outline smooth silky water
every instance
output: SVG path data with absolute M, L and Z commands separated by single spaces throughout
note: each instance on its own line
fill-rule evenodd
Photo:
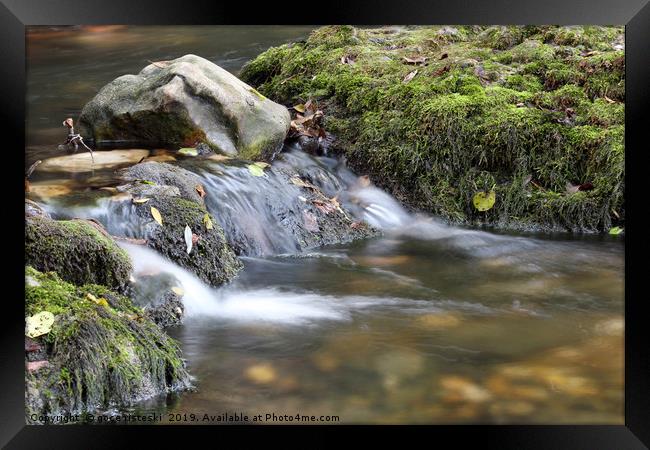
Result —
M 134 260 L 135 275 L 162 271 L 172 273 L 183 288 L 187 316 L 182 326 L 167 331 L 180 342 L 197 390 L 151 400 L 130 411 L 163 413 L 165 423 L 176 417 L 201 424 L 206 413 L 222 424 L 224 414 L 275 414 L 282 423 L 296 423 L 295 416 L 338 416 L 341 423 L 623 423 L 623 311 L 624 247 L 622 240 L 608 236 L 506 235 L 446 226 L 430 216 L 407 213 L 390 195 L 363 183 L 335 158 L 314 158 L 289 147 L 262 178 L 251 176 L 241 162 L 182 159 L 178 162 L 203 177 L 208 208 L 226 231 L 238 229 L 245 238 L 244 270 L 231 284 L 215 290 L 146 247 L 123 244 Z M 306 28 L 135 27 L 91 33 L 59 32 L 29 40 L 28 93 L 29 109 L 27 162 L 58 154 L 55 148 L 65 133 L 53 132 L 65 115 L 74 114 L 105 83 L 122 74 L 139 71 L 149 60 L 168 59 L 190 52 L 206 57 L 236 73 L 242 63 L 269 46 L 305 36 Z M 297 252 L 294 238 L 274 222 L 267 208 L 269 195 L 279 201 L 296 202 L 301 190 L 275 175 L 279 168 L 312 172 L 325 194 L 337 196 L 353 213 L 383 231 L 382 236 L 351 244 Z M 117 184 L 111 170 L 66 174 L 48 174 L 35 172 L 33 182 L 51 183 L 51 191 L 40 200 L 56 218 L 95 217 L 114 235 L 139 237 L 143 230 L 129 203 L 96 188 Z M 53 39 L 62 54 L 44 48 Z

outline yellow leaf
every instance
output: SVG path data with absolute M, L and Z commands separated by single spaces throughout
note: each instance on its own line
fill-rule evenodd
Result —
M 133 199 L 133 203 L 136 204 L 143 204 L 150 200 L 149 198 L 139 198 L 137 199 Z
M 161 214 L 157 208 L 153 207 L 151 207 L 151 214 L 154 219 L 158 224 L 162 226 L 163 224 L 162 218 Z
M 171 289 L 175 294 L 182 297 L 184 294 L 184 290 L 180 287 L 175 286 L 171 287 Z
M 86 296 L 89 300 L 91 300 L 96 303 L 98 302 L 98 300 L 93 294 L 89 293 L 87 293 Z
M 271 165 L 265 162 L 260 161 L 258 162 L 254 162 L 254 166 L 255 165 L 263 169 L 270 166 Z
M 305 112 L 305 105 L 303 104 L 300 104 L 296 105 L 292 108 L 298 112 L 303 113 Z
M 264 176 L 264 170 L 258 165 L 255 164 L 251 164 L 247 166 L 250 173 L 254 176 L 260 177 Z
M 51 312 L 43 311 L 32 316 L 26 318 L 26 328 L 25 332 L 26 336 L 32 338 L 40 336 L 49 333 L 54 322 L 55 316 Z
M 496 197 L 495 191 L 493 189 L 488 193 L 482 191 L 477 193 L 473 198 L 473 204 L 476 209 L 481 212 L 486 211 L 490 209 L 494 206 Z
M 213 224 L 210 217 L 208 213 L 206 213 L 203 218 L 203 222 L 207 230 L 209 230 L 213 229 Z

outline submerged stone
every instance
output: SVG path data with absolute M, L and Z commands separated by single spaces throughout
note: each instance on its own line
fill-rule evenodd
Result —
M 94 151 L 92 158 L 89 152 L 80 152 L 75 154 L 56 157 L 45 159 L 42 164 L 38 166 L 37 170 L 45 172 L 91 172 L 94 170 L 112 168 L 136 163 L 149 155 L 149 150 L 137 149 L 130 149 L 128 150 Z

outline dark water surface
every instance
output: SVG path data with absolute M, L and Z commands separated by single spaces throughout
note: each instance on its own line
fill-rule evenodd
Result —
M 406 213 L 392 198 L 374 188 L 352 189 L 353 174 L 334 167 L 331 160 L 312 158 L 289 152 L 278 163 L 302 168 L 321 164 L 323 173 L 340 185 L 341 199 L 365 205 L 358 215 L 384 231 L 384 236 L 348 245 L 314 250 L 303 254 L 272 254 L 244 259 L 245 269 L 232 284 L 215 291 L 148 249 L 128 248 L 139 274 L 154 269 L 173 273 L 183 286 L 188 316 L 182 326 L 169 331 L 181 344 L 198 390 L 144 403 L 132 411 L 173 413 L 180 423 L 201 423 L 205 413 L 220 424 L 223 414 L 276 415 L 274 422 L 296 422 L 295 416 L 339 416 L 340 423 L 623 423 L 623 327 L 624 247 L 622 239 L 606 237 L 508 235 L 446 227 L 433 218 Z M 121 74 L 137 72 L 151 60 L 170 59 L 190 52 L 203 56 L 236 73 L 243 63 L 269 46 L 306 36 L 308 27 L 134 27 L 113 29 L 42 31 L 28 40 L 28 161 L 57 155 L 56 146 L 66 135 L 59 123 L 68 115 L 76 116 L 82 106 L 105 84 Z M 135 234 L 126 217 L 111 215 L 111 203 L 119 200 L 107 194 L 98 197 L 94 188 L 115 184 L 111 169 L 72 173 L 64 171 L 34 174 L 33 198 L 43 203 L 56 217 L 96 217 L 115 234 Z M 247 177 L 247 172 L 223 162 L 206 164 L 205 185 L 209 195 L 219 200 L 208 208 L 226 207 L 251 214 L 264 190 L 274 185 L 273 168 L 266 178 Z M 271 227 L 260 217 L 260 226 Z

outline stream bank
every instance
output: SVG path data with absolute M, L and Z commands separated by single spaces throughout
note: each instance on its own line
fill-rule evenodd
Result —
M 489 225 L 504 229 L 584 232 L 605 231 L 624 223 L 624 136 L 625 70 L 623 27 L 491 26 L 358 28 L 347 26 L 333 26 L 316 29 L 306 40 L 271 48 L 244 66 L 240 77 L 265 95 L 290 107 L 315 101 L 324 113 L 325 129 L 339 138 L 334 146 L 357 173 L 371 175 L 371 180 L 417 211 L 425 211 L 458 224 Z M 496 203 L 488 212 L 478 211 L 471 202 L 477 192 L 495 191 Z

